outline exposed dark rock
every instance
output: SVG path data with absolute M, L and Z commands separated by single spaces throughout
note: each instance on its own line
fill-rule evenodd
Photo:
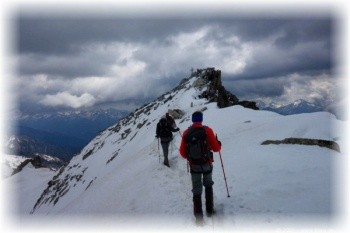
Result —
M 194 83 L 193 82 L 193 87 L 200 88 L 205 86 L 205 85 L 210 81 L 204 78 L 200 77 L 199 78 L 198 77 Z
M 17 174 L 18 172 L 22 171 L 22 170 L 27 164 L 31 162 L 31 159 L 27 159 L 21 163 L 12 173 L 11 175 Z
M 83 155 L 83 160 L 84 160 L 88 157 L 93 153 L 93 149 L 89 150 L 86 154 Z
M 117 133 L 118 133 L 121 128 L 121 125 L 118 123 L 117 125 L 110 129 L 109 130 L 114 132 Z
M 261 143 L 261 145 L 266 145 L 273 144 L 277 145 L 280 144 L 290 144 L 309 145 L 316 145 L 322 147 L 324 147 L 340 152 L 340 148 L 338 144 L 337 143 L 333 141 L 317 139 L 297 138 L 287 138 L 283 140 L 267 140 Z
M 92 179 L 85 189 L 86 190 L 90 187 L 93 182 L 93 181 Z
M 134 132 L 136 133 L 131 137 L 129 141 L 132 141 L 135 136 L 136 136 L 138 132 Z
M 147 121 L 148 120 L 144 120 L 142 123 L 138 123 L 137 128 L 139 129 L 143 127 L 143 126 Z
M 217 105 L 219 108 L 223 108 L 235 105 L 241 105 L 244 107 L 253 109 L 258 110 L 255 102 L 249 101 L 241 101 L 234 95 L 225 89 L 226 88 L 222 85 L 221 76 L 221 71 L 214 68 L 209 68 L 205 69 L 199 69 L 193 74 L 199 78 L 193 84 L 196 88 L 206 85 L 209 87 L 199 95 L 199 98 L 206 98 L 210 102 L 217 102 Z
M 12 175 L 13 175 L 21 171 L 26 165 L 30 163 L 36 168 L 47 168 L 53 170 L 57 170 L 62 167 L 66 165 L 67 165 L 67 163 L 57 158 L 52 157 L 50 156 L 46 156 L 49 159 L 45 159 L 45 156 L 45 155 L 41 155 L 37 154 L 35 157 L 28 159 L 27 159 L 20 164 L 13 172 Z
M 182 119 L 182 118 L 185 114 L 182 110 L 178 109 L 169 109 L 168 111 L 171 116 L 175 119 Z
M 164 100 L 164 104 L 169 101 L 172 100 L 172 96 L 171 95 L 166 99 Z
M 131 129 L 129 128 L 125 130 L 121 135 L 121 139 L 125 139 L 131 132 Z
M 252 109 L 256 110 L 260 110 L 259 109 L 256 104 L 256 102 L 250 101 L 240 101 L 239 100 L 238 105 L 244 106 L 243 107 Z
M 115 159 L 115 156 L 116 158 L 118 154 L 118 150 L 106 163 L 107 164 L 111 162 L 111 161 Z

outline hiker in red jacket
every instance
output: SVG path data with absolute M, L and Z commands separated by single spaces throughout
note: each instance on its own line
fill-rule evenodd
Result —
M 194 214 L 198 223 L 203 222 L 203 216 L 201 196 L 203 190 L 202 186 L 205 186 L 206 210 L 208 215 L 214 214 L 213 193 L 212 185 L 215 183 L 212 180 L 212 169 L 213 155 L 212 151 L 217 152 L 221 150 L 221 143 L 215 136 L 213 131 L 210 127 L 202 125 L 203 117 L 203 113 L 198 111 L 192 114 L 192 120 L 193 124 L 187 129 L 185 130 L 183 134 L 179 151 L 182 157 L 187 159 L 189 161 L 191 174 L 194 210 Z

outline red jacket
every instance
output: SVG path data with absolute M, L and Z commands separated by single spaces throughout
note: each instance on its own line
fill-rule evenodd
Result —
M 207 137 L 207 142 L 209 146 L 212 151 L 217 152 L 221 150 L 221 146 L 215 136 L 213 131 L 210 127 L 206 126 L 205 128 Z M 188 132 L 189 128 L 185 130 L 182 136 L 182 138 L 179 150 L 180 154 L 183 158 L 187 158 L 186 145 L 185 141 L 184 139 Z M 194 122 L 196 123 L 193 123 L 192 127 L 201 127 L 203 126 L 202 123 L 198 122 Z

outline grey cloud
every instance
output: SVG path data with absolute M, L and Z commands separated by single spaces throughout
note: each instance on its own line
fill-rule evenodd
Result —
M 245 80 L 249 79 L 253 80 L 271 77 L 285 76 L 291 73 L 299 73 L 312 72 L 316 73 L 331 72 L 334 68 L 334 64 L 331 50 L 328 48 L 324 48 L 322 42 L 316 42 L 314 43 L 299 43 L 298 47 L 291 48 L 288 50 L 282 50 L 277 47 L 273 47 L 269 49 L 256 51 L 254 54 L 254 61 L 248 62 L 244 72 L 231 77 L 238 80 Z
M 57 18 L 35 18 L 19 17 L 17 21 L 17 28 L 18 48 L 20 53 L 32 52 L 41 53 L 56 53 L 77 52 L 81 44 L 94 42 L 129 41 L 145 42 L 155 40 L 159 43 L 164 43 L 163 39 L 172 34 L 176 34 L 179 32 L 188 32 L 205 25 L 218 26 L 222 38 L 233 34 L 238 36 L 244 41 L 259 41 L 276 33 L 281 32 L 285 34 L 279 39 L 278 43 L 285 46 L 292 37 L 297 38 L 302 41 L 309 40 L 321 40 L 330 33 L 332 22 L 331 18 L 311 19 L 307 18 L 303 19 L 288 19 L 248 18 L 236 17 L 220 19 L 221 18 L 205 19 L 181 19 L 181 17 L 169 19 L 154 19 L 150 18 L 140 19 L 110 18 L 79 18 L 73 19 Z
M 19 17 L 17 21 L 17 55 L 19 59 L 19 76 L 28 78 L 46 74 L 48 80 L 57 81 L 54 86 L 48 86 L 45 90 L 34 86 L 22 98 L 27 97 L 21 103 L 29 104 L 28 98 L 32 96 L 32 104 L 36 104 L 45 95 L 54 95 L 67 90 L 68 86 L 75 78 L 87 79 L 91 77 L 109 77 L 118 81 L 129 75 L 131 80 L 137 79 L 150 85 L 136 85 L 140 90 L 129 91 L 125 99 L 139 98 L 143 99 L 152 98 L 170 89 L 189 73 L 190 68 L 200 68 L 211 66 L 222 69 L 223 81 L 227 88 L 239 97 L 252 96 L 279 97 L 283 95 L 285 87 L 290 86 L 290 74 L 300 74 L 313 73 L 317 75 L 324 73 L 331 73 L 334 65 L 332 51 L 333 19 L 328 15 L 322 18 L 247 18 L 239 17 L 182 19 L 178 18 L 158 19 L 146 18 L 142 19 L 112 18 L 41 18 Z M 71 96 L 80 96 L 86 92 L 96 98 L 96 105 L 121 101 L 120 95 L 104 94 L 98 95 L 98 89 L 94 89 L 86 84 L 83 88 L 76 84 L 76 89 L 71 91 Z M 180 35 L 188 33 L 189 37 L 203 28 L 207 30 L 199 40 L 194 42 L 184 49 L 178 48 L 186 41 L 180 41 Z M 138 73 L 130 75 L 124 70 L 129 67 L 135 69 Z M 109 88 L 109 93 L 120 91 Z
M 284 87 L 289 84 L 285 81 L 287 80 L 272 78 L 267 79 L 260 79 L 252 81 L 248 80 L 224 81 L 223 84 L 231 91 L 241 99 L 254 99 L 258 97 L 274 97 L 281 96 L 284 92 Z
M 96 59 L 96 57 L 88 56 L 85 54 L 76 54 L 76 56 L 72 56 L 54 55 L 54 56 L 38 54 L 34 54 L 28 55 L 29 54 L 20 56 L 20 61 L 18 66 L 18 70 L 20 74 L 24 75 L 47 74 L 54 77 L 71 78 L 85 76 L 96 76 L 103 75 L 108 67 L 112 62 L 106 57 L 103 59 Z
M 327 47 L 330 43 L 333 27 L 333 21 L 329 18 L 325 19 L 315 19 L 299 20 L 295 20 L 291 22 L 286 23 L 285 27 L 280 29 L 282 36 L 275 41 L 276 45 L 288 49 L 294 46 L 299 43 L 306 42 L 313 42 L 322 41 Z
M 264 58 L 256 64 L 251 64 L 244 77 L 255 76 L 249 72 L 256 69 L 265 76 L 269 76 L 273 73 L 280 75 L 295 69 L 306 70 L 302 67 L 315 66 L 316 70 L 322 66 L 328 69 L 330 65 L 330 42 L 331 22 L 330 18 L 322 19 L 268 19 L 264 18 L 248 19 L 242 18 L 202 20 L 195 19 L 98 19 L 85 18 L 81 19 L 34 19 L 20 18 L 18 24 L 19 54 L 32 53 L 57 56 L 61 54 L 63 61 L 59 61 L 57 65 L 48 63 L 46 68 L 43 59 L 35 65 L 24 63 L 20 66 L 21 73 L 34 73 L 41 70 L 52 74 L 65 73 L 69 76 L 91 74 L 96 75 L 101 75 L 111 61 L 112 56 L 102 56 L 97 59 L 89 57 L 82 58 L 60 66 L 59 62 L 64 62 L 70 58 L 64 56 L 81 56 L 84 47 L 94 43 L 110 43 L 114 41 L 124 42 L 141 43 L 145 45 L 153 43 L 160 47 L 169 45 L 169 41 L 165 40 L 171 35 L 176 35 L 181 32 L 190 32 L 206 25 L 212 26 L 211 32 L 202 41 L 214 41 L 223 46 L 232 46 L 232 42 L 228 43 L 225 39 L 236 35 L 242 43 L 253 41 L 260 41 L 279 32 L 281 36 L 275 40 L 276 47 L 289 49 L 299 43 L 314 41 L 323 41 L 325 47 L 319 48 L 326 52 L 325 56 L 315 56 L 309 59 L 306 51 L 295 55 L 295 62 L 290 65 L 278 64 L 278 68 L 270 63 L 271 72 L 264 63 Z M 222 50 L 223 58 L 228 51 Z M 172 54 L 163 54 L 168 57 Z M 234 46 L 240 46 L 239 42 Z
M 160 43 L 164 43 L 163 39 L 170 34 L 175 34 L 180 31 L 186 31 L 198 27 L 198 23 L 189 23 L 183 19 L 136 19 L 114 18 L 81 18 L 75 19 L 53 18 L 19 18 L 17 22 L 18 30 L 17 36 L 18 40 L 18 49 L 19 53 L 37 53 L 50 54 L 75 53 L 80 51 L 82 44 L 96 43 L 97 42 L 106 43 L 114 41 L 121 41 L 126 42 L 130 41 L 139 42 L 146 42 L 154 40 Z

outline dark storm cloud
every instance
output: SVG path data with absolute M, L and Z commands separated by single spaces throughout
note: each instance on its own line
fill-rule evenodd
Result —
M 189 32 L 204 26 L 213 26 L 212 32 L 203 39 L 214 40 L 223 45 L 227 44 L 226 38 L 233 35 L 239 38 L 241 42 L 258 42 L 277 34 L 281 35 L 273 42 L 278 48 L 289 49 L 301 43 L 311 42 L 319 42 L 323 43 L 322 56 L 313 56 L 318 51 L 304 51 L 294 55 L 294 62 L 279 64 L 277 68 L 273 63 L 266 67 L 264 60 L 248 64 L 249 68 L 245 73 L 241 74 L 242 78 L 254 77 L 258 74 L 263 77 L 288 73 L 294 70 L 321 69 L 330 69 L 331 63 L 330 39 L 331 31 L 331 19 L 263 19 L 241 19 L 243 18 L 203 20 L 195 19 L 120 19 L 91 19 L 87 18 L 77 19 L 45 19 L 19 18 L 18 23 L 18 49 L 20 54 L 31 54 L 64 56 L 75 55 L 83 52 L 84 45 L 95 43 L 108 43 L 113 41 L 143 43 L 144 44 L 152 42 L 161 45 L 168 42 L 166 37 L 182 32 Z M 93 61 L 89 58 L 78 60 L 74 63 L 68 64 L 53 64 L 48 61 L 46 65 L 39 59 L 32 59 L 38 66 L 34 66 L 28 62 L 21 64 L 20 71 L 26 74 L 32 74 L 40 71 L 57 75 L 60 72 L 62 76 L 83 75 L 101 75 L 105 69 L 104 64 L 110 64 L 112 57 L 105 56 Z M 63 58 L 63 63 L 70 57 Z M 86 69 L 81 69 L 82 65 Z
M 279 45 L 288 47 L 294 45 L 299 42 L 310 41 L 329 40 L 331 25 L 331 18 L 311 19 L 268 19 L 264 18 L 248 19 L 242 18 L 220 19 L 135 19 L 119 19 L 91 18 L 70 19 L 56 18 L 18 18 L 18 47 L 20 53 L 32 52 L 35 53 L 63 53 L 76 51 L 78 45 L 91 42 L 128 41 L 146 42 L 150 40 L 157 40 L 158 43 L 164 43 L 163 39 L 172 34 L 176 34 L 179 32 L 187 32 L 207 25 L 218 26 L 219 28 L 216 32 L 222 34 L 221 38 L 234 34 L 240 37 L 242 41 L 258 41 L 277 33 L 281 32 L 283 35 L 275 43 Z
M 128 19 L 82 18 L 78 19 L 48 18 L 19 18 L 18 23 L 18 45 L 19 53 L 38 53 L 51 54 L 74 53 L 79 52 L 80 46 L 84 44 L 100 42 L 101 43 L 106 43 L 114 41 L 121 41 L 126 42 L 130 41 L 137 42 L 147 42 L 151 40 L 155 40 L 159 43 L 164 43 L 164 38 L 170 34 L 175 34 L 181 31 L 186 31 L 198 27 L 200 22 L 195 20 L 190 22 L 188 20 L 180 19 Z
M 228 89 L 239 97 L 254 96 L 275 97 L 282 96 L 291 85 L 291 81 L 302 83 L 303 78 L 291 78 L 293 74 L 305 74 L 310 79 L 327 74 L 330 79 L 333 67 L 333 45 L 334 21 L 330 15 L 324 17 L 266 18 L 258 17 L 186 18 L 105 18 L 101 17 L 71 18 L 36 18 L 19 16 L 17 23 L 17 53 L 19 60 L 18 67 L 23 86 L 31 86 L 30 93 L 26 93 L 26 100 L 49 106 L 65 104 L 69 107 L 76 107 L 114 102 L 135 98 L 152 98 L 170 89 L 189 74 L 190 68 L 215 67 L 222 70 L 223 80 Z M 40 81 L 42 85 L 33 84 Z
M 247 80 L 243 80 L 227 81 L 223 83 L 226 87 L 230 89 L 236 95 L 240 97 L 256 98 L 257 97 L 276 97 L 281 96 L 284 92 L 284 88 L 287 83 L 286 80 L 273 78 L 266 78 L 268 79 L 253 80 L 255 81 Z
M 329 47 L 331 37 L 332 23 L 331 19 L 311 19 L 307 20 L 295 20 L 291 22 L 285 23 L 284 28 L 280 28 L 283 33 L 283 36 L 276 40 L 276 45 L 287 48 L 287 49 L 301 42 L 314 42 L 319 41 L 323 42 L 325 46 Z
M 295 72 L 315 72 L 322 73 L 326 71 L 332 71 L 334 65 L 332 60 L 334 55 L 332 46 L 332 25 L 330 19 L 308 19 L 304 20 L 297 20 L 283 21 L 278 24 L 273 20 L 270 31 L 267 22 L 260 26 L 273 34 L 269 36 L 278 35 L 272 42 L 273 47 L 256 53 L 254 60 L 248 63 L 244 72 L 233 77 L 238 80 L 269 78 L 270 77 L 277 77 Z M 259 26 L 255 25 L 247 28 L 251 29 Z M 249 35 L 243 33 L 243 37 Z M 253 33 L 251 35 L 257 35 Z

